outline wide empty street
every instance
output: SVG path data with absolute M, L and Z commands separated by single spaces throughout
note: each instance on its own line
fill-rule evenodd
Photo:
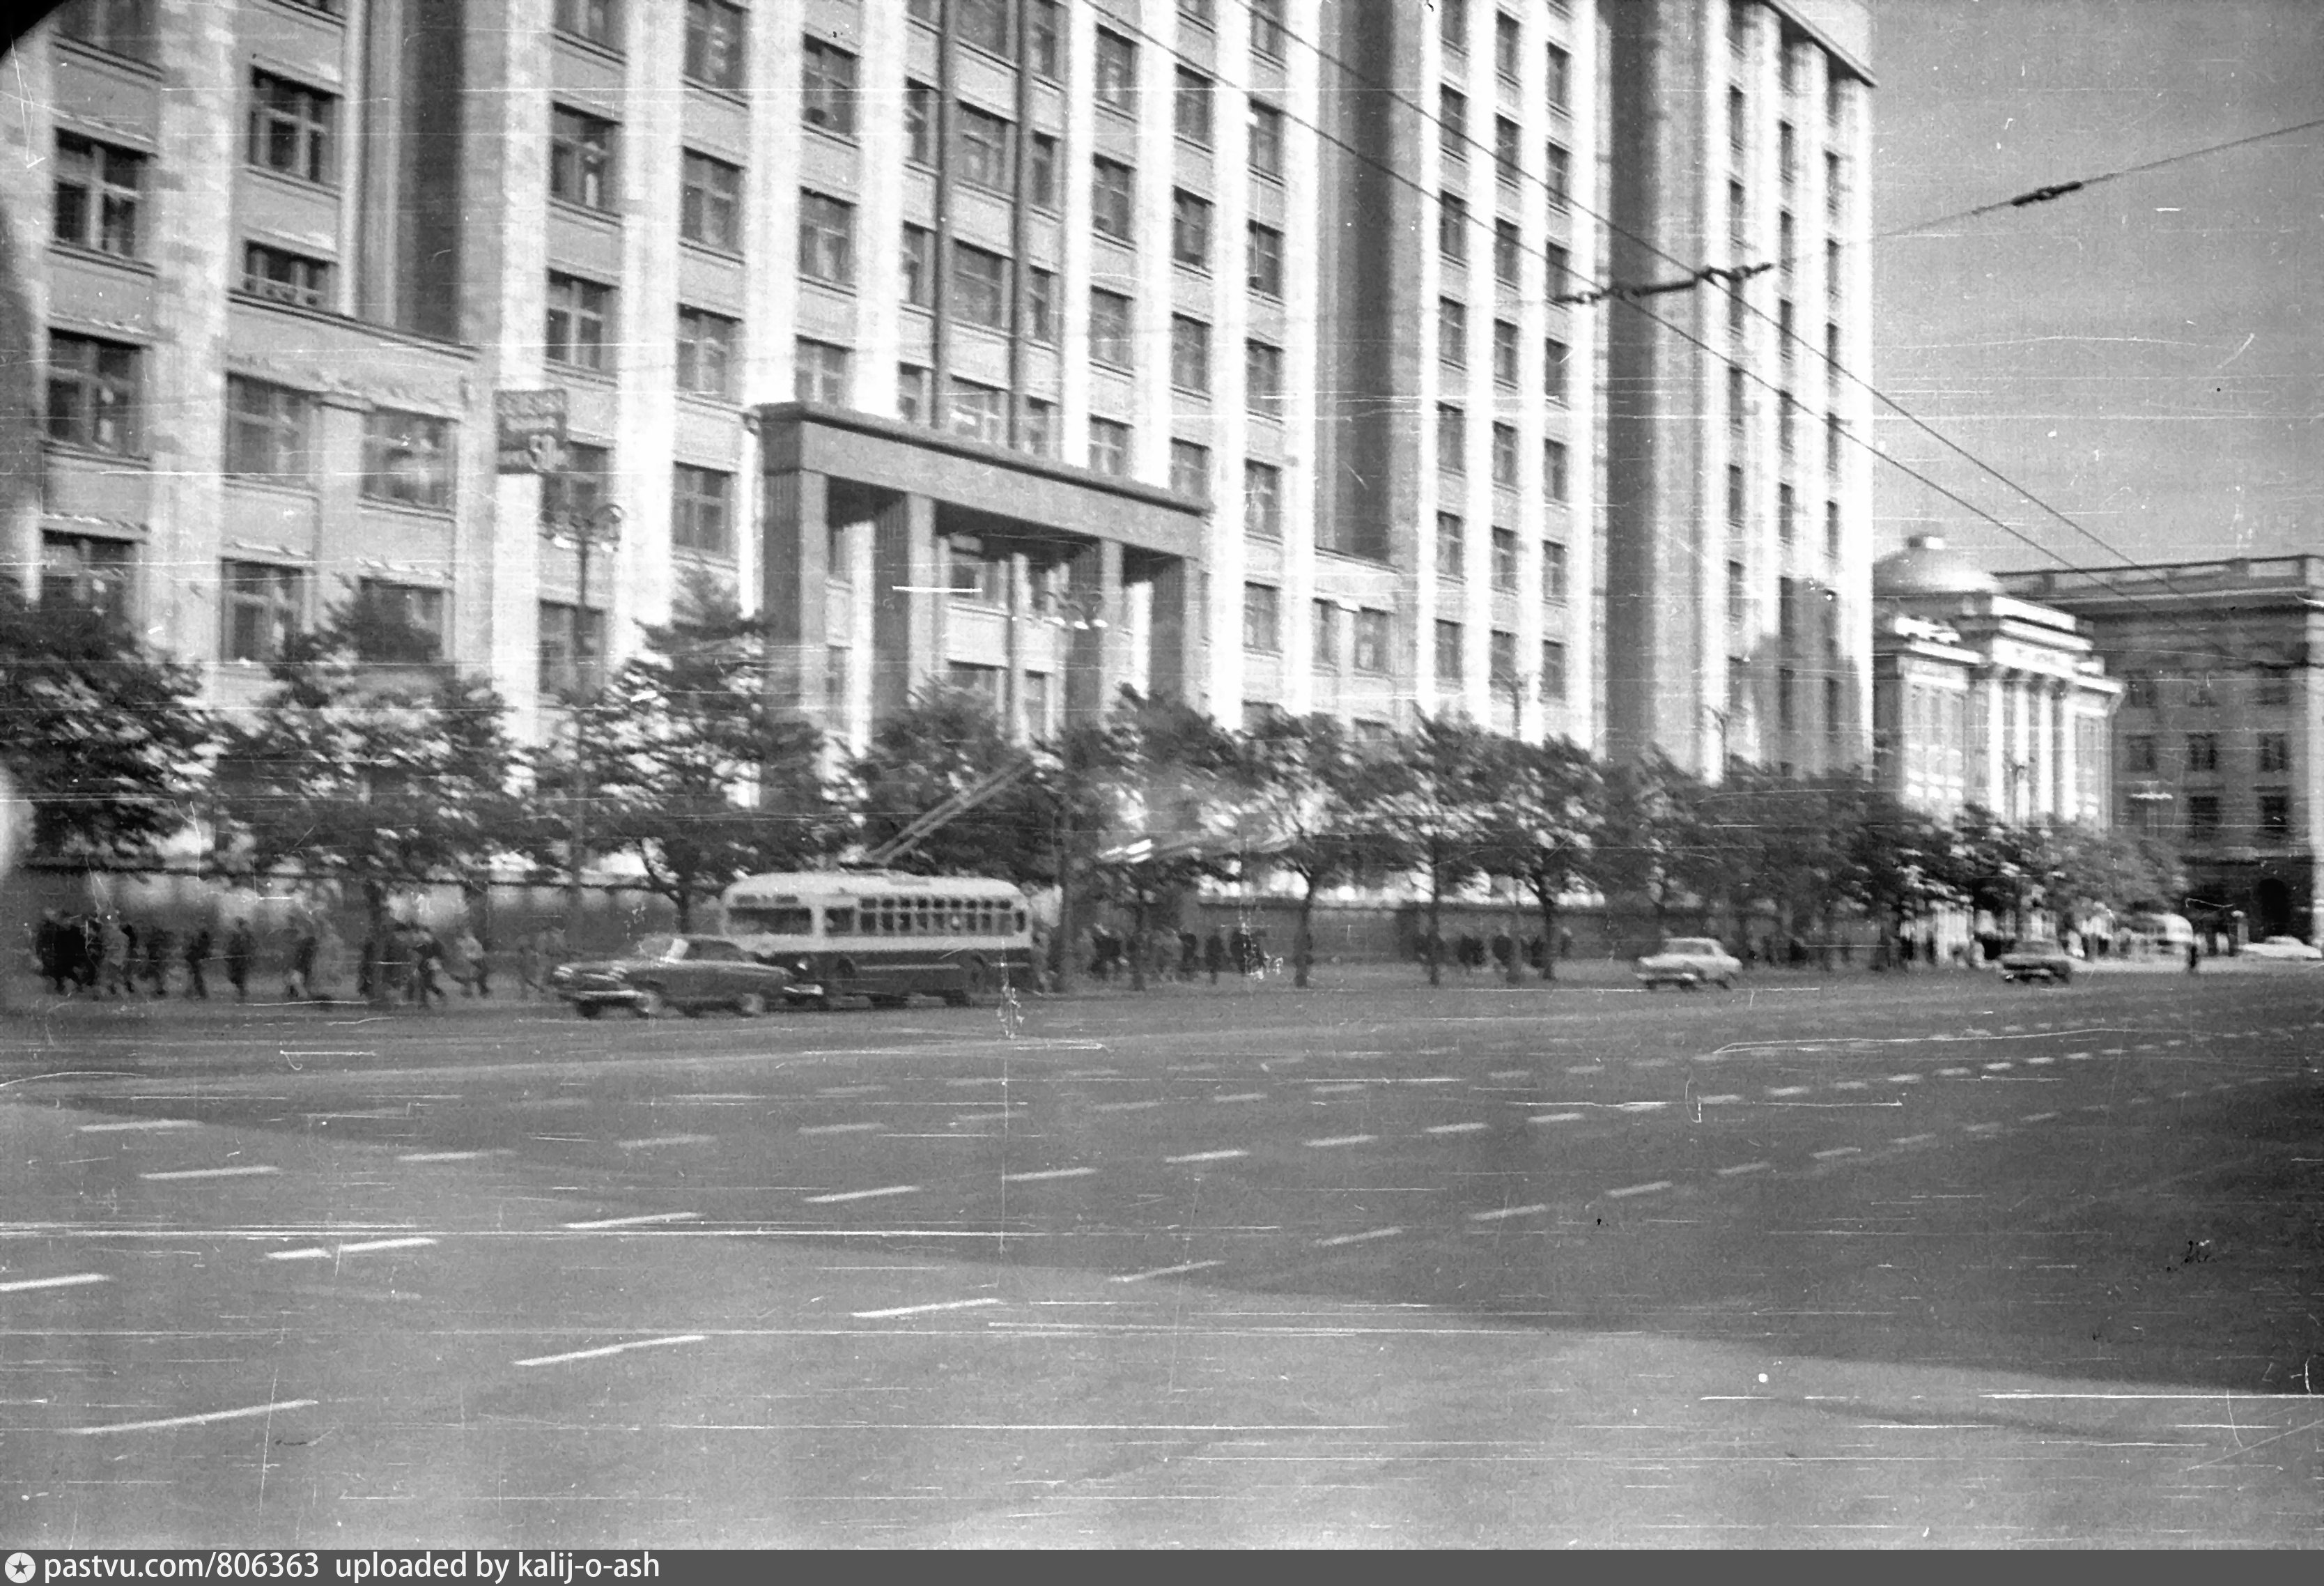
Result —
M 1602 971 L 1582 985 L 1427 988 L 1399 970 L 1298 993 L 1273 979 L 987 1007 L 585 1023 L 552 1005 L 404 1011 L 71 1007 L 8 1016 L 0 1039 L 0 1510 L 11 1544 L 2310 1544 L 2324 1540 L 2324 970 L 2094 975 L 2050 991 L 1962 973 L 1757 978 L 1731 993 L 1644 995 Z

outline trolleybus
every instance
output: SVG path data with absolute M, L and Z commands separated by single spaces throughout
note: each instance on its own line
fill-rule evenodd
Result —
M 1010 984 L 1032 984 L 1031 915 L 1027 898 L 1013 883 L 993 878 L 915 875 L 883 868 L 764 874 L 738 880 L 723 895 L 727 936 L 757 957 L 792 974 L 786 996 L 827 1007 L 840 998 L 863 997 L 875 1006 L 900 1006 L 914 994 L 937 996 L 956 1006 L 974 1003 Z

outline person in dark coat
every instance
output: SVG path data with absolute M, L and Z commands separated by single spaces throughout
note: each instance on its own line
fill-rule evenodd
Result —
M 67 976 L 64 969 L 62 942 L 64 932 L 63 923 L 54 909 L 42 912 L 34 932 L 34 948 L 40 978 L 51 983 L 53 992 L 60 996 L 64 994 Z
M 1239 975 L 1247 977 L 1251 971 L 1251 943 L 1248 932 L 1239 923 L 1230 934 L 1228 943 L 1231 960 Z
M 1204 961 L 1211 984 L 1217 984 L 1222 971 L 1228 963 L 1228 945 L 1220 930 L 1214 926 L 1209 933 L 1204 944 Z
M 1497 931 L 1491 941 L 1491 952 L 1495 963 L 1505 974 L 1510 967 L 1515 946 L 1513 938 L 1504 930 Z
M 188 976 L 187 997 L 208 1000 L 204 968 L 212 951 L 212 935 L 208 924 L 198 924 L 189 936 L 180 955 Z
M 1179 951 L 1178 977 L 1181 981 L 1190 983 L 1194 979 L 1200 965 L 1201 951 L 1201 939 L 1191 930 L 1182 930 L 1177 933 Z
M 156 998 L 166 998 L 168 994 L 169 971 L 172 941 L 171 932 L 157 922 L 151 924 L 143 935 L 145 975 Z
M 255 944 L 246 921 L 236 920 L 228 932 L 224 955 L 226 976 L 235 991 L 237 1002 L 246 1002 L 248 980 L 254 954 Z

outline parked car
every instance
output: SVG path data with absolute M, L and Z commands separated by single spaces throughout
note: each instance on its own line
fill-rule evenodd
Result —
M 2248 944 L 2241 950 L 2245 956 L 2264 959 L 2314 962 L 2324 960 L 2324 950 L 2291 936 L 2278 935 Z
M 2057 941 L 2022 942 L 2003 954 L 1998 963 L 2003 981 L 2020 983 L 2070 984 L 2075 972 L 2076 962 Z
M 1659 952 L 1638 959 L 1635 974 L 1649 992 L 1664 984 L 1695 990 L 1706 982 L 1729 988 L 1742 966 L 1739 960 L 1728 953 L 1717 940 L 1703 938 L 1671 938 Z
M 656 935 L 641 940 L 624 957 L 563 965 L 551 974 L 551 987 L 585 1018 L 595 1018 L 611 1006 L 626 1006 L 637 1017 L 650 1018 L 672 1009 L 692 1016 L 712 1007 L 727 1008 L 744 1017 L 757 1016 L 779 999 L 790 979 L 789 972 L 753 959 L 740 944 L 721 937 L 699 935 Z

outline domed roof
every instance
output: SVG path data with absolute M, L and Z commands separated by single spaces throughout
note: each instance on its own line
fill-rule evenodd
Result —
M 1997 579 L 1960 554 L 1949 549 L 1943 537 L 1932 534 L 1910 536 L 1904 549 L 1877 561 L 1872 570 L 1875 598 L 1917 598 L 2001 593 L 2003 589 Z

